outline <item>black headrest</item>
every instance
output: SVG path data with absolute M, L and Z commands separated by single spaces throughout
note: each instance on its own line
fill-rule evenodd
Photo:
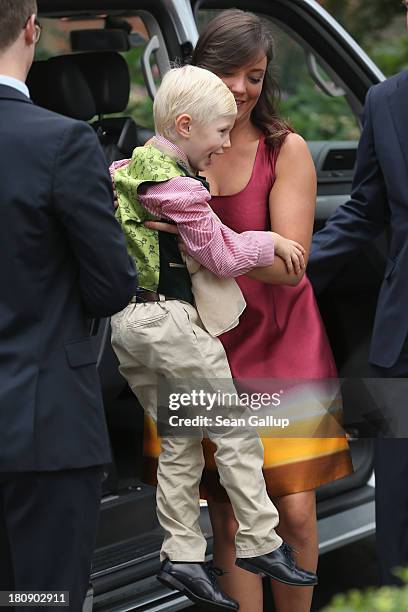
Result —
M 55 112 L 74 118 L 88 121 L 97 114 L 92 93 L 82 72 L 73 60 L 73 56 L 58 56 L 47 60 L 34 62 L 28 75 L 27 82 L 32 100 L 37 104 Z
M 93 52 L 73 55 L 71 56 L 81 69 L 92 92 L 96 108 L 97 114 L 103 115 L 113 113 L 119 113 L 125 110 L 128 104 L 130 89 L 130 77 L 128 67 L 125 59 L 118 52 Z

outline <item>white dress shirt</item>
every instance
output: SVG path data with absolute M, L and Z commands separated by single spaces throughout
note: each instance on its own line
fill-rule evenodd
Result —
M 12 77 L 5 75 L 0 74 L 0 85 L 5 85 L 16 89 L 28 97 L 30 97 L 29 92 L 27 85 L 23 82 L 13 77 Z

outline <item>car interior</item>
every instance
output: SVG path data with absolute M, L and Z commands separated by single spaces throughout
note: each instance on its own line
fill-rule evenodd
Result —
M 276 69 L 282 96 L 282 113 L 307 140 L 317 170 L 318 194 L 315 229 L 320 229 L 338 205 L 346 200 L 351 188 L 362 108 L 367 88 L 381 78 L 380 73 L 332 20 L 326 19 L 308 1 L 282 0 L 246 2 L 242 1 L 193 0 L 187 12 L 186 2 L 123 0 L 39 0 L 39 18 L 43 27 L 43 34 L 27 82 L 33 102 L 51 110 L 89 123 L 95 131 L 106 156 L 107 166 L 113 161 L 130 157 L 134 148 L 143 145 L 153 134 L 152 99 L 161 77 L 173 62 L 180 64 L 188 57 L 194 43 L 193 13 L 199 31 L 217 11 L 234 6 L 258 13 L 270 21 L 276 40 Z M 162 537 L 155 513 L 155 489 L 143 483 L 143 412 L 118 371 L 116 358 L 111 348 L 109 319 L 94 323 L 92 330 L 115 463 L 107 467 L 97 546 L 92 567 L 92 586 L 88 603 L 95 610 L 178 610 L 189 605 L 184 597 L 159 586 L 154 577 L 159 565 L 158 553 Z M 353 475 L 320 488 L 317 493 L 321 548 L 323 552 L 373 531 L 372 441 L 362 414 L 370 399 L 361 379 L 368 376 L 367 356 L 377 294 L 382 278 L 387 235 L 382 235 L 343 271 L 319 298 L 319 305 L 335 356 L 342 385 L 346 429 L 349 435 L 355 470 Z M 211 530 L 206 507 L 202 507 L 202 526 L 211 550 Z

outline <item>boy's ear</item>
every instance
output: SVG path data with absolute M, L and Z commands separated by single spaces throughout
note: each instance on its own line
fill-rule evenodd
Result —
M 191 116 L 185 113 L 178 116 L 175 121 L 175 125 L 176 133 L 188 139 L 190 136 L 191 120 L 192 122 Z

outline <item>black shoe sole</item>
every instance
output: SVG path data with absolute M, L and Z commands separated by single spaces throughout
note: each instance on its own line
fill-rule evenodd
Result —
M 236 560 L 235 565 L 241 568 L 263 577 L 268 577 L 288 585 L 295 586 L 303 586 L 305 587 L 310 586 L 314 586 L 318 584 L 317 577 L 315 581 L 307 583 L 303 582 L 297 582 L 285 580 L 278 576 L 274 575 L 271 573 L 267 573 L 256 566 L 246 561 L 245 559 L 240 558 Z
M 208 608 L 214 610 L 238 610 L 238 608 L 233 608 L 229 606 L 216 603 L 214 601 L 205 599 L 200 597 L 195 594 L 190 590 L 181 582 L 174 577 L 165 572 L 158 572 L 160 573 L 156 576 L 159 582 L 168 588 L 177 590 L 182 593 L 192 601 L 197 604 L 205 605 Z

